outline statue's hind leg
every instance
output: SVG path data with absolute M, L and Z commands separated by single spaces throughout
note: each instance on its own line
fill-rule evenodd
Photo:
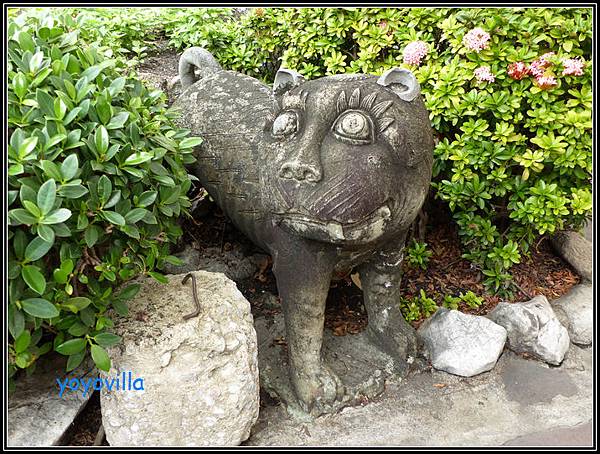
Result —
M 402 250 L 388 252 L 382 252 L 374 259 L 362 265 L 359 271 L 368 318 L 367 335 L 380 349 L 396 359 L 396 366 L 400 373 L 406 373 L 417 354 L 417 343 L 416 332 L 406 321 L 400 312 L 400 295 Z

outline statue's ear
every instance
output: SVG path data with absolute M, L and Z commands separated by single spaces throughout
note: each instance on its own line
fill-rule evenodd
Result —
M 382 74 L 376 83 L 391 89 L 404 101 L 413 101 L 420 93 L 420 86 L 414 74 L 409 70 L 401 68 L 391 68 Z
M 273 86 L 273 92 L 277 97 L 286 91 L 304 82 L 304 77 L 299 73 L 295 71 L 288 69 L 280 68 L 276 74 Z

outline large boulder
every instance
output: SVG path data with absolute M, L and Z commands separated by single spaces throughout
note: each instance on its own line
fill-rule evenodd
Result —
M 517 303 L 509 303 L 501 302 L 487 316 L 493 321 L 507 330 L 509 348 L 518 353 L 528 353 L 542 360 L 554 365 L 560 365 L 569 347 L 570 341 L 566 328 L 561 324 L 545 296 L 540 295 L 527 302 Z
M 571 341 L 576 344 L 586 346 L 592 344 L 593 334 L 593 290 L 591 285 L 576 285 L 567 294 L 552 302 L 552 306 L 557 316 L 563 325 L 567 328 Z
M 434 368 L 457 375 L 468 377 L 473 376 L 492 369 L 502 352 L 507 336 L 506 330 L 484 317 L 465 314 L 455 310 L 440 308 L 433 316 L 422 324 L 418 331 L 418 335 L 423 342 L 428 356 Z
M 141 291 L 130 304 L 130 316 L 116 319 L 115 333 L 123 337 L 123 343 L 110 349 L 113 367 L 105 379 L 118 378 L 132 383 L 131 390 L 108 390 L 103 386 L 101 394 L 102 418 L 108 442 L 112 445 L 127 446 L 224 446 L 237 445 L 249 437 L 250 431 L 258 416 L 259 404 L 259 385 L 257 361 L 257 343 L 250 306 L 231 280 L 222 274 L 199 271 L 193 273 L 196 279 L 201 312 L 199 316 L 183 319 L 196 308 L 192 296 L 192 279 L 182 285 L 183 275 L 169 275 L 169 284 L 160 284 L 153 280 L 143 279 Z
M 552 243 L 555 249 L 575 270 L 583 278 L 588 281 L 592 281 L 592 262 L 593 250 L 592 243 L 581 234 L 577 232 L 569 231 L 562 231 L 552 237 Z

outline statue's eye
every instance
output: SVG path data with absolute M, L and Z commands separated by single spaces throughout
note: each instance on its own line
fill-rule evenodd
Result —
M 370 118 L 361 112 L 354 110 L 348 110 L 340 115 L 335 122 L 332 129 L 338 139 L 359 145 L 373 143 L 373 126 Z
M 295 111 L 284 111 L 277 117 L 273 123 L 272 130 L 273 136 L 278 137 L 282 137 L 290 135 L 297 131 L 298 127 L 298 117 Z

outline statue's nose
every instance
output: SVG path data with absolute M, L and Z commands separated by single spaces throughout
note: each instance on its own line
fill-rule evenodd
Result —
M 310 164 L 302 163 L 294 160 L 294 161 L 284 163 L 279 170 L 279 177 L 283 179 L 295 179 L 299 181 L 305 181 L 313 183 L 316 183 L 320 181 L 322 177 L 322 172 L 317 166 Z

